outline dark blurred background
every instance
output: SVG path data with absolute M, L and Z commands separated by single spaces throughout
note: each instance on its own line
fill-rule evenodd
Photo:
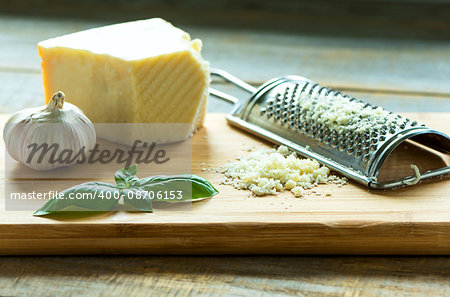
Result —
M 450 39 L 450 1 L 442 0 L 319 0 L 312 1 L 300 0 L 144 0 L 39 0 L 0 0 L 0 13 L 41 16 L 52 18 L 79 18 L 112 21 L 116 22 L 133 19 L 147 18 L 157 16 L 189 25 L 248 28 L 255 29 L 291 31 L 302 31 L 303 34 L 345 36 L 439 39 Z

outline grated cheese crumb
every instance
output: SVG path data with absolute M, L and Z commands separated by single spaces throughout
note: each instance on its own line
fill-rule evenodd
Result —
M 421 175 L 419 170 L 417 166 L 411 163 L 410 168 L 414 170 L 415 176 L 415 178 L 411 181 L 404 181 L 404 184 L 409 185 L 414 185 L 418 183 L 421 179 Z
M 297 197 L 301 197 L 304 193 L 304 189 L 310 189 L 319 184 L 329 182 L 341 184 L 345 184 L 347 180 L 333 175 L 329 175 L 330 169 L 321 165 L 315 160 L 298 158 L 296 153 L 292 152 L 285 146 L 281 146 L 276 149 L 262 149 L 252 152 L 245 156 L 238 157 L 238 161 L 228 163 L 216 171 L 223 173 L 227 178 L 224 183 L 232 186 L 238 189 L 249 189 L 255 196 L 261 196 L 271 194 L 276 194 L 285 189 L 290 190 Z
M 291 190 L 291 192 L 296 196 L 294 197 L 299 197 L 303 196 L 304 192 L 304 189 L 301 187 L 296 187 Z
M 285 186 L 286 189 L 292 189 L 296 187 L 297 185 L 298 184 L 294 181 L 290 179 L 290 180 L 287 181 L 284 186 Z

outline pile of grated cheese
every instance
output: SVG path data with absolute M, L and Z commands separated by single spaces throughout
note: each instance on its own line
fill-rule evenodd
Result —
M 298 158 L 296 153 L 292 152 L 285 146 L 281 146 L 277 149 L 261 149 L 239 158 L 238 161 L 230 162 L 217 170 L 227 177 L 221 183 L 231 185 L 238 189 L 249 189 L 254 195 L 259 196 L 271 194 L 276 194 L 285 189 L 290 190 L 296 197 L 300 197 L 304 195 L 305 189 L 309 189 L 321 183 L 329 183 L 345 184 L 347 180 L 333 175 L 329 175 L 330 169 L 321 165 L 315 160 Z

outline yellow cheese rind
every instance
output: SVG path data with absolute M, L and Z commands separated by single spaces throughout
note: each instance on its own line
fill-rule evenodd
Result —
M 98 123 L 192 123 L 192 132 L 202 126 L 207 104 L 209 81 L 209 65 L 201 56 L 201 40 L 191 40 L 188 33 L 174 27 L 169 23 L 161 19 L 145 20 L 103 27 L 75 33 L 43 41 L 38 44 L 39 53 L 42 58 L 42 71 L 46 100 L 48 101 L 53 93 L 60 90 L 64 92 L 68 101 L 80 107 L 92 121 Z M 188 135 L 174 137 L 184 137 Z
M 154 18 L 150 19 L 134 21 L 95 28 L 70 34 L 65 35 L 39 42 L 39 46 L 45 48 L 62 47 L 80 50 L 85 50 L 100 55 L 110 55 L 125 60 L 132 61 L 183 51 L 192 44 L 190 36 L 187 32 L 175 27 L 170 23 L 160 18 Z M 196 46 L 194 41 L 194 51 L 201 51 Z

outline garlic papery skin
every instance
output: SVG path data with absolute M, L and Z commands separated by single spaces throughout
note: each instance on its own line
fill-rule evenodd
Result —
M 94 126 L 79 108 L 72 104 L 64 102 L 65 96 L 63 92 L 57 92 L 52 97 L 47 106 L 26 109 L 13 114 L 6 123 L 3 132 L 3 137 L 7 150 L 11 157 L 20 162 L 33 169 L 40 170 L 47 170 L 70 165 L 76 163 L 83 163 L 85 157 L 88 153 L 96 144 L 96 134 Z M 84 155 L 78 154 L 82 150 L 84 151 Z M 49 149 L 45 154 L 44 150 L 46 147 Z

